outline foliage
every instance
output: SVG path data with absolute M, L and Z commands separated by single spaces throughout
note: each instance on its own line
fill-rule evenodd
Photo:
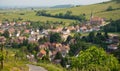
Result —
M 111 55 L 107 54 L 103 49 L 93 46 L 88 49 L 84 51 L 81 51 L 78 57 L 76 58 L 72 58 L 71 63 L 71 67 L 74 68 L 78 69 L 79 71 L 82 70 L 91 70 L 94 71 L 92 70 L 96 71 L 101 70 L 110 71 L 108 70 L 113 71 L 118 71 L 119 70 L 119 66 L 118 61 L 116 58 Z
M 113 10 L 112 6 L 110 6 L 105 10 L 108 11 L 112 11 Z
M 24 59 L 19 60 L 18 57 L 16 61 L 14 55 L 15 55 L 15 51 L 18 51 L 18 49 L 11 48 L 13 49 L 9 48 L 6 48 L 6 50 L 8 53 L 4 61 L 4 67 L 2 71 L 28 71 L 28 67 L 26 66 L 27 60 L 26 59 L 22 60 Z M 21 52 L 20 51 L 20 53 L 21 53 Z
M 94 33 L 96 32 L 90 32 L 88 36 L 86 36 L 82 37 L 81 41 L 82 40 L 86 42 L 89 42 L 95 44 L 96 44 L 104 48 L 105 50 L 107 47 L 107 43 L 105 43 L 105 40 L 108 39 L 108 33 L 106 32 L 104 32 L 104 34 L 100 32 Z
M 36 65 L 41 66 L 45 68 L 49 71 L 68 71 L 60 66 L 49 63 L 39 63 Z
M 119 20 L 113 21 L 111 21 L 111 23 L 103 27 L 103 30 L 107 32 L 120 32 L 120 23 L 119 25 L 120 21 L 120 18 Z
M 75 43 L 71 44 L 70 45 L 70 49 L 69 54 L 70 56 L 74 56 L 78 54 L 81 50 L 85 50 L 89 47 L 87 46 L 91 46 L 90 45 L 84 42 L 79 40 L 80 41 L 78 41 L 74 44 Z
M 62 40 L 61 35 L 58 33 L 52 33 L 50 36 L 50 42 L 53 43 L 60 43 Z
M 6 54 L 3 50 L 3 52 L 0 51 L 0 61 L 4 60 L 6 56 L 4 55 Z
M 85 21 L 86 19 L 85 14 L 81 14 L 78 16 L 72 15 L 72 11 L 66 11 L 66 13 L 65 14 L 61 13 L 55 15 L 49 14 L 51 13 L 46 13 L 46 11 L 42 10 L 43 11 L 38 11 L 36 14 L 36 15 L 41 16 L 53 17 L 57 18 L 70 19 L 82 21 Z
M 9 38 L 10 34 L 8 31 L 9 30 L 5 30 L 3 34 L 4 37 Z
M 50 40 L 46 37 L 42 37 L 44 38 L 41 38 L 38 40 L 39 44 L 42 44 Z
M 74 34 L 75 41 L 76 40 L 80 40 L 81 33 L 78 33 L 78 32 Z
M 62 67 L 66 67 L 66 66 L 69 62 L 67 61 L 69 61 L 67 57 L 61 59 L 61 63 L 60 63 Z
M 58 51 L 54 59 L 62 59 L 62 54 L 59 52 Z
M 112 53 L 119 61 L 120 63 L 120 44 L 118 48 L 119 49 L 112 51 Z

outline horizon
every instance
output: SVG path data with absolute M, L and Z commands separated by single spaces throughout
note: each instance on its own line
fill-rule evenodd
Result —
M 90 0 L 87 1 L 83 0 L 70 0 L 72 1 L 68 0 L 58 0 L 56 1 L 54 0 L 54 3 L 53 1 L 43 0 L 45 1 L 31 0 L 32 1 L 26 0 L 17 1 L 15 0 L 1 0 L 0 3 L 0 7 L 16 7 L 14 8 L 19 7 L 17 8 L 26 7 L 50 7 L 58 5 L 87 5 L 99 3 L 104 2 L 111 1 L 109 0 L 96 0 L 98 1 Z M 17 4 L 18 3 L 20 4 Z

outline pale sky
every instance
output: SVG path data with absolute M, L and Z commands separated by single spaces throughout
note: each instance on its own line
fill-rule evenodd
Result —
M 18 6 L 16 7 L 23 6 L 49 6 L 60 5 L 67 4 L 80 5 L 84 5 L 97 3 L 106 1 L 110 1 L 108 0 L 0 0 L 0 6 Z

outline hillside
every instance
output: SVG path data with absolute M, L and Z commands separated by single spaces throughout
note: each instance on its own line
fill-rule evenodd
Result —
M 87 17 L 88 20 L 92 11 L 94 15 L 94 16 L 98 16 L 103 17 L 108 19 L 113 18 L 111 19 L 116 20 L 120 18 L 120 3 L 115 3 L 117 2 L 109 1 L 111 2 L 106 2 L 97 4 L 89 5 L 76 7 L 64 9 L 50 10 L 49 9 L 49 13 L 54 14 L 52 15 L 60 13 L 65 13 L 67 11 L 72 11 L 72 14 L 75 15 L 79 15 L 85 13 Z M 106 9 L 110 6 L 112 6 L 113 9 L 116 9 L 111 11 L 106 11 Z
M 61 8 L 55 9 L 47 9 L 47 12 L 53 15 L 60 13 L 61 13 L 65 14 L 67 10 L 68 11 L 72 11 L 72 14 L 75 15 L 79 15 L 84 13 L 85 15 L 86 13 L 86 18 L 89 20 L 91 12 L 92 12 L 94 16 L 97 16 L 102 17 L 107 19 L 111 19 L 112 18 L 114 20 L 120 19 L 120 3 L 115 3 L 117 2 L 109 1 L 111 2 L 107 2 L 96 4 L 90 5 L 80 6 L 68 8 L 59 9 Z M 21 10 L 0 10 L 0 21 L 7 19 L 11 21 L 14 19 L 16 19 L 21 18 L 23 22 L 24 21 L 28 20 L 35 21 L 52 21 L 54 22 L 58 21 L 62 21 L 68 23 L 75 22 L 75 20 L 67 19 L 56 18 L 52 17 L 40 16 L 36 16 L 36 12 L 35 12 L 36 10 L 23 10 L 19 9 Z M 106 9 L 110 6 L 112 6 L 113 10 L 111 11 L 106 11 Z M 38 10 L 36 11 L 40 10 L 42 9 L 36 9 Z M 23 13 L 23 15 L 20 14 Z
M 66 5 L 57 5 L 50 8 L 70 8 L 74 6 L 70 4 Z

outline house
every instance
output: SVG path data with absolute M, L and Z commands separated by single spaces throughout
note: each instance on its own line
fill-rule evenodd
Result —
M 10 37 L 14 35 L 15 31 L 15 29 L 13 28 L 9 28 L 8 31 L 10 35 Z
M 93 17 L 93 15 L 90 19 L 90 24 L 104 24 L 105 22 L 106 21 L 102 18 L 98 17 Z
M 80 26 L 80 32 L 86 32 L 87 31 L 87 27 L 86 26 L 82 26 L 81 28 Z
M 2 22 L 0 20 L 0 26 L 2 26 Z
M 70 34 L 70 30 L 66 28 L 63 28 L 62 30 L 62 34 L 66 35 L 69 34 Z
M 25 34 L 29 34 L 30 32 L 31 31 L 27 29 L 25 30 L 24 31 Z
M 42 58 L 42 57 L 46 55 L 46 51 L 44 49 L 40 50 L 40 51 L 37 55 L 41 60 Z
M 31 43 L 35 43 L 36 42 L 36 38 L 31 36 L 28 38 L 28 42 Z
M 12 26 L 13 26 L 17 23 L 15 22 L 11 22 L 9 23 L 11 27 Z
M 19 37 L 20 35 L 20 31 L 17 31 L 16 37 Z
M 108 49 L 113 50 L 114 50 L 118 49 L 118 45 L 114 44 L 110 44 L 109 46 L 108 44 Z
M 3 34 L 4 32 L 4 30 L 0 29 L 0 34 Z
M 7 40 L 6 39 L 4 36 L 0 36 L 0 43 L 2 43 Z
M 28 38 L 21 36 L 20 36 L 17 38 L 19 44 L 20 43 L 24 43 L 22 42 Z
M 67 29 L 71 31 L 75 31 L 76 30 L 74 26 L 68 26 Z

